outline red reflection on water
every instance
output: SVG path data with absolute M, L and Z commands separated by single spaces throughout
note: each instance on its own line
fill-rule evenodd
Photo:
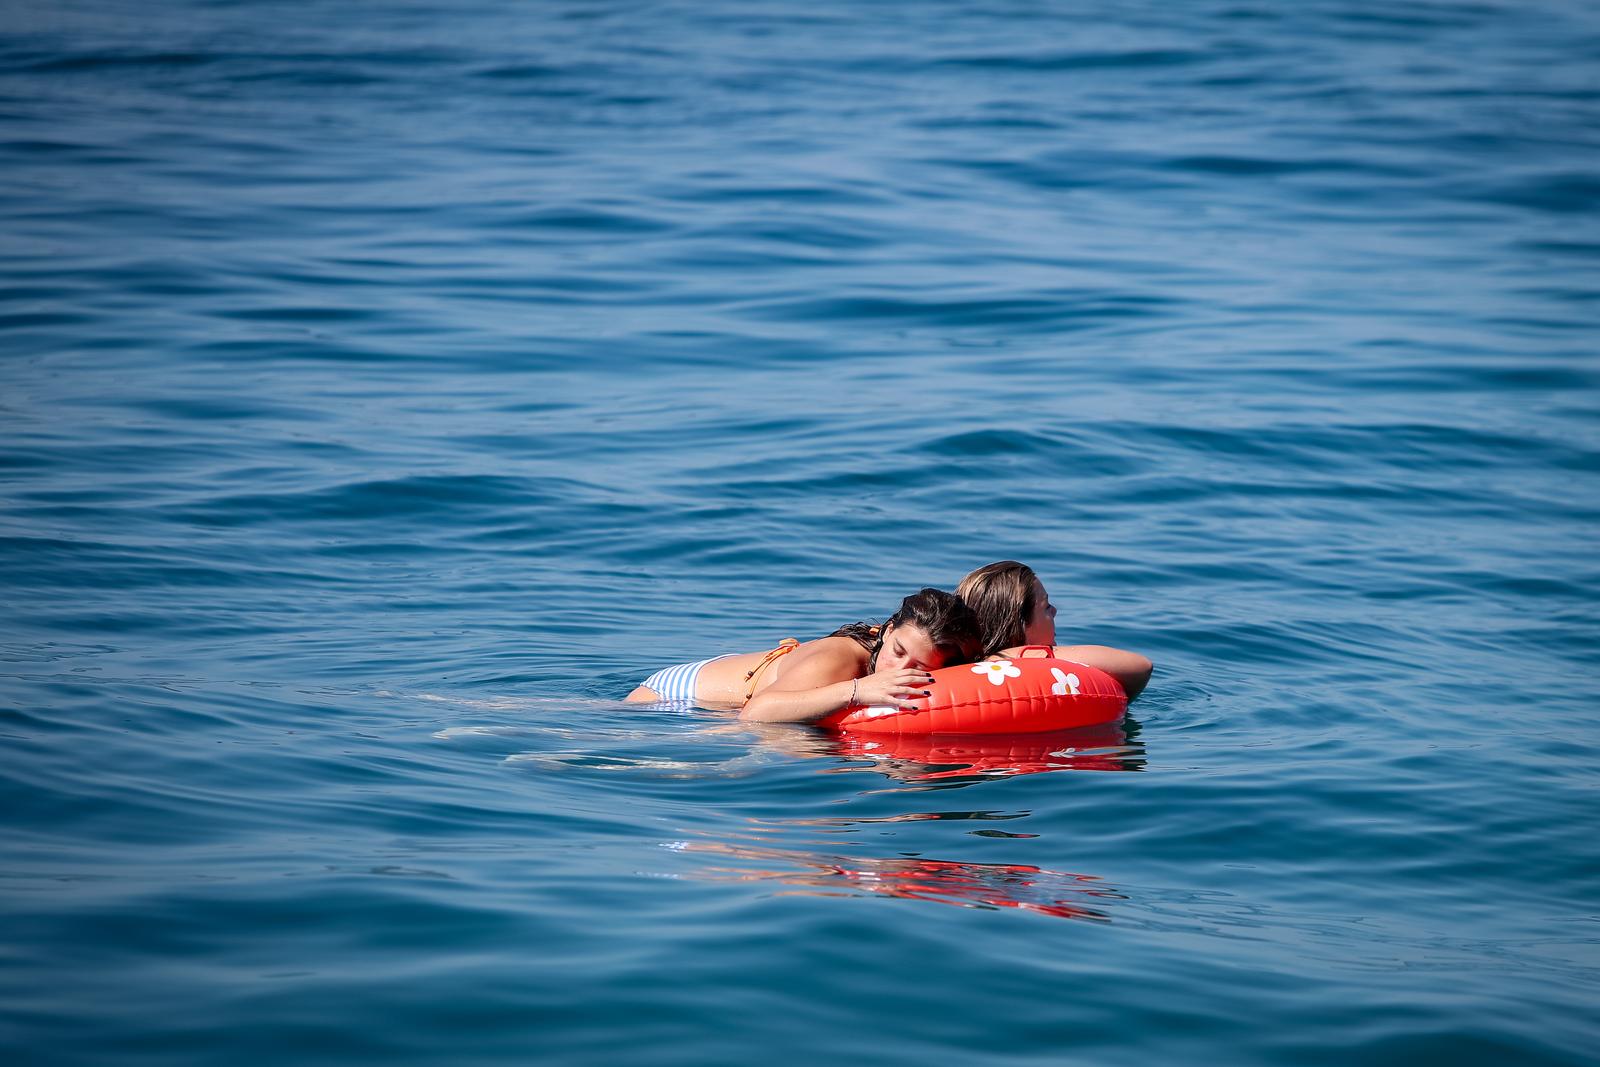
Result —
M 846 733 L 831 735 L 833 754 L 852 759 L 871 759 L 894 778 L 909 781 L 929 781 L 960 778 L 998 778 L 1062 770 L 1135 771 L 1143 769 L 1143 748 L 1128 745 L 1128 732 L 1121 722 L 1057 732 L 1019 735 L 862 735 Z
M 745 882 L 771 881 L 790 886 L 807 895 L 834 896 L 863 893 L 977 908 L 1013 908 L 1060 918 L 1110 922 L 1111 916 L 1092 903 L 1129 898 L 1091 876 L 1053 871 L 1031 865 L 967 863 L 903 857 L 883 858 L 844 856 L 710 842 L 684 842 L 671 845 L 677 851 L 718 854 L 763 864 L 762 868 L 709 867 L 695 873 L 700 877 Z M 788 867 L 776 869 L 764 865 L 782 863 Z

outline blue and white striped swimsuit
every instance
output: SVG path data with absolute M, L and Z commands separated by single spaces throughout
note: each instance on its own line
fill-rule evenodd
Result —
M 656 672 L 643 681 L 642 685 L 658 693 L 662 702 L 679 703 L 693 703 L 696 698 L 698 675 L 706 664 L 728 657 L 724 655 L 700 661 L 672 666 Z

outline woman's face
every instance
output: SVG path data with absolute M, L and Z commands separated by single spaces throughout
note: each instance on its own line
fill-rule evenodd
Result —
M 1041 582 L 1035 581 L 1034 604 L 1031 615 L 1025 622 L 1025 632 L 1024 643 L 1028 645 L 1055 645 L 1055 620 L 1057 609 L 1050 601 L 1047 592 Z
M 903 668 L 913 668 L 931 671 L 944 666 L 944 655 L 933 643 L 922 629 L 912 624 L 886 627 L 883 633 L 883 642 L 876 661 L 876 670 L 881 671 Z

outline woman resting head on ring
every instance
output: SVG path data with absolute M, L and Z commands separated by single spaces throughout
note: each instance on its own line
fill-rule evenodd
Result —
M 1149 659 L 1139 654 L 1101 645 L 1056 646 L 1056 609 L 1034 571 L 1020 562 L 1008 560 L 989 564 L 968 574 L 957 587 L 957 594 L 972 610 L 982 626 L 983 640 L 982 656 L 1016 656 L 1025 646 L 1040 645 L 1053 647 L 1055 657 L 1089 665 L 1109 673 L 1121 683 L 1130 701 L 1144 689 L 1154 667 Z
M 771 722 L 812 722 L 854 704 L 911 707 L 908 702 L 924 695 L 933 669 L 977 660 L 982 647 L 979 621 L 958 597 L 938 589 L 926 588 L 904 599 L 899 609 L 880 627 L 863 622 L 847 625 L 820 639 L 804 642 L 789 639 L 769 651 L 724 656 L 659 670 L 626 697 L 629 702 L 687 702 L 707 707 L 740 707 L 740 719 Z

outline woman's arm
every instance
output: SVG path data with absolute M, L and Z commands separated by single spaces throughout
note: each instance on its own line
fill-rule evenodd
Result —
M 1095 667 L 1116 678 L 1131 702 L 1145 687 L 1154 668 L 1150 659 L 1136 653 L 1100 645 L 1078 645 L 1074 646 L 1055 646 L 1052 653 L 1055 657 Z M 1014 657 L 1024 650 L 1020 647 L 1006 649 L 1003 655 Z
M 742 720 L 768 722 L 813 722 L 853 704 L 892 704 L 904 708 L 912 707 L 906 702 L 926 694 L 922 688 L 932 680 L 927 672 L 911 668 L 882 672 L 858 678 L 859 658 L 849 652 L 819 649 L 802 661 L 790 665 L 783 678 L 751 699 L 739 713 Z

